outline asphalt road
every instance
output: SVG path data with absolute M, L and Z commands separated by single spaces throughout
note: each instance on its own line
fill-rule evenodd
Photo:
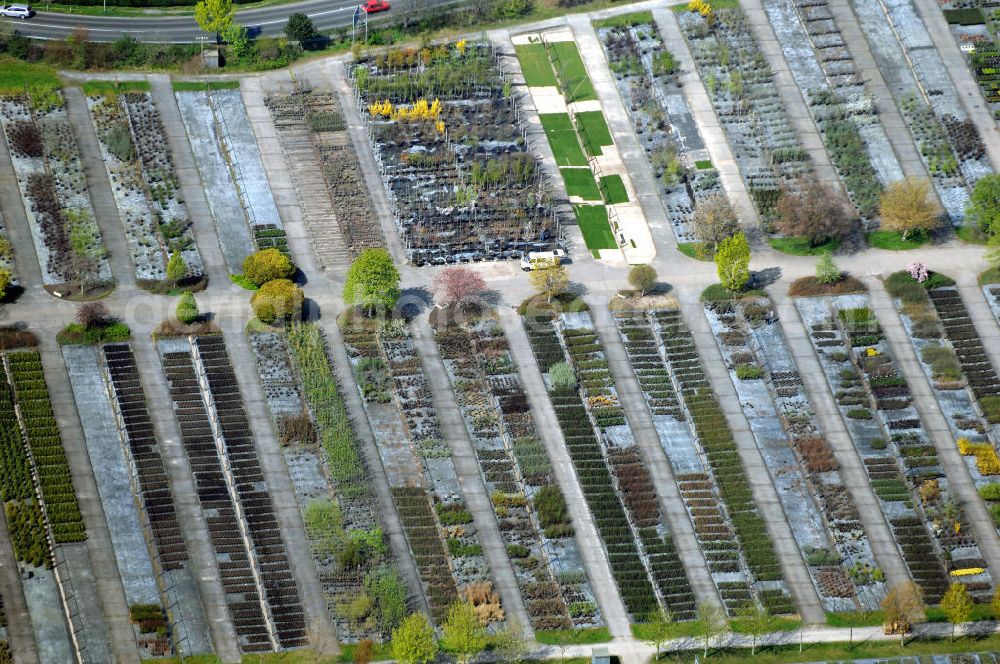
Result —
M 114 41 L 127 33 L 144 42 L 175 43 L 193 43 L 205 36 L 196 23 L 192 15 L 181 16 L 115 17 L 58 13 L 39 11 L 35 17 L 26 20 L 12 19 L 1 19 L 26 36 L 43 39 L 63 39 L 81 27 L 86 28 L 90 41 Z M 289 15 L 295 12 L 304 12 L 312 19 L 316 28 L 323 31 L 351 25 L 354 10 L 360 0 L 303 0 L 302 2 L 238 11 L 235 20 L 256 35 L 277 35 L 281 33 Z M 417 0 L 421 9 L 448 4 L 454 4 L 454 0 Z M 399 7 L 370 17 L 373 22 L 391 19 Z

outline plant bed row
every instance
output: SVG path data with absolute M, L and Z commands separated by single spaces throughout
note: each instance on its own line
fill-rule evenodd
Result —
M 674 59 L 671 53 L 665 49 L 654 22 L 639 22 L 626 26 L 598 28 L 598 32 L 618 88 L 638 138 L 644 149 L 658 181 L 660 193 L 676 236 L 679 242 L 696 242 L 689 223 L 698 202 L 709 196 L 723 194 L 718 172 L 711 164 L 705 145 L 683 96 Z
M 743 466 L 729 427 L 710 388 L 690 333 L 675 309 L 661 309 L 650 312 L 626 311 L 615 312 L 634 368 L 640 360 L 648 364 L 642 373 L 653 372 L 663 381 L 662 386 L 679 405 L 679 410 L 653 419 L 673 469 L 680 493 L 695 527 L 695 531 L 727 612 L 733 616 L 747 603 L 758 602 L 772 614 L 795 612 L 772 543 L 754 504 Z M 654 393 L 645 385 L 644 394 L 652 407 Z
M 321 331 L 311 324 L 297 324 L 288 329 L 287 336 L 274 333 L 253 333 L 250 338 L 265 396 L 295 489 L 313 560 L 330 613 L 341 639 L 354 642 L 367 638 L 383 641 L 405 615 L 405 590 L 395 569 L 387 540 L 372 508 L 375 501 L 370 475 L 352 425 L 348 417 Z
M 540 366 L 547 367 L 551 399 L 580 483 L 593 515 L 626 609 L 639 621 L 661 606 L 679 620 L 694 617 L 694 596 L 674 544 L 667 520 L 661 512 L 655 488 L 624 415 L 600 342 L 595 333 L 588 313 L 580 312 L 554 319 L 543 317 L 525 319 L 532 347 Z M 573 376 L 570 381 L 553 373 L 554 359 L 570 366 Z M 557 347 L 561 357 L 548 357 Z
M 202 260 L 196 245 L 187 209 L 179 193 L 178 183 L 159 113 L 149 92 L 124 92 L 126 93 L 89 96 L 87 100 L 116 204 L 129 246 L 138 282 L 170 283 L 167 273 L 167 263 L 175 252 L 180 254 L 186 266 L 181 280 L 197 281 L 205 275 Z
M 944 14 L 954 37 L 967 57 L 968 64 L 994 116 L 1000 111 L 1000 71 L 997 66 L 1000 61 L 1000 45 L 996 39 L 997 29 L 997 18 L 993 13 L 991 4 L 987 2 L 970 2 L 966 0 L 945 0 L 937 4 Z
M 577 548 L 564 496 L 553 478 L 550 460 L 536 428 L 502 328 L 494 317 L 485 317 L 467 324 L 443 323 L 436 327 L 436 338 L 476 453 L 482 478 L 488 491 L 501 534 L 514 567 L 533 629 L 540 630 L 599 627 L 602 621 Z
M 317 159 L 329 198 L 336 204 L 336 222 L 352 259 L 366 248 L 382 247 L 385 243 L 358 160 L 352 144 L 338 99 L 335 94 L 297 89 L 294 93 L 287 95 L 270 95 L 265 100 L 276 127 L 282 135 L 284 149 L 289 153 L 299 149 L 299 143 L 304 143 L 310 148 L 308 158 Z
M 177 415 L 181 438 L 193 474 L 196 493 L 202 507 L 240 647 L 245 652 L 263 652 L 305 644 L 305 624 L 297 590 L 294 585 L 271 498 L 265 484 L 238 387 L 221 337 L 198 336 L 184 339 L 158 339 L 157 344 Z
M 764 219 L 772 217 L 775 204 L 782 188 L 794 186 L 797 178 L 811 171 L 809 156 L 801 145 L 783 107 L 773 73 L 759 49 L 742 9 L 737 6 L 712 9 L 704 17 L 698 10 L 675 13 L 681 29 L 726 135 L 755 206 Z
M 558 222 L 539 161 L 526 148 L 525 129 L 496 54 L 488 44 L 470 44 L 463 42 L 394 50 L 359 59 L 350 73 L 385 187 L 394 207 L 396 225 L 409 257 L 416 264 L 518 258 L 524 251 L 549 248 L 558 236 Z
M 975 597 L 988 596 L 992 583 L 960 504 L 952 493 L 933 446 L 924 435 L 907 383 L 897 370 L 866 295 L 849 295 L 818 299 L 795 300 L 855 446 L 865 466 L 872 488 L 882 507 L 912 577 L 922 587 L 929 603 L 937 603 L 953 579 L 965 583 Z
M 910 0 L 893 2 L 891 7 L 884 2 L 868 3 L 852 0 L 851 4 L 862 31 L 869 43 L 877 66 L 902 113 L 947 214 L 953 223 L 963 220 L 970 189 L 978 179 L 992 172 L 983 142 L 974 124 L 968 117 L 940 55 L 930 46 L 932 42 L 923 22 Z
M 62 93 L 58 90 L 34 90 L 28 93 L 0 97 L 0 121 L 3 125 L 15 173 L 42 273 L 43 284 L 64 295 L 77 290 L 88 290 L 111 284 L 112 276 L 85 180 L 78 144 L 69 122 Z
M 788 520 L 796 526 L 792 530 L 826 612 L 876 610 L 885 592 L 882 572 L 878 568 L 855 505 L 843 482 L 837 461 L 820 428 L 787 344 L 769 299 L 760 298 L 716 303 L 706 306 L 706 314 L 728 367 L 731 378 Z
M 491 576 L 472 516 L 466 505 L 447 442 L 443 440 L 429 390 L 406 322 L 402 320 L 378 322 L 358 317 L 342 320 L 344 337 L 367 415 L 372 427 L 397 509 L 426 594 L 433 620 L 440 625 L 458 594 L 473 604 L 483 624 L 503 622 L 504 617 L 498 595 L 492 588 Z

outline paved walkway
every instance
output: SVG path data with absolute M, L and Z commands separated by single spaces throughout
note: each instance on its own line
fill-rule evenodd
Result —
M 676 59 L 680 85 L 705 144 L 713 165 L 717 169 L 724 190 L 744 226 L 759 227 L 760 223 L 756 209 L 748 192 L 737 163 L 709 96 L 700 77 L 696 66 L 674 16 L 669 9 L 657 5 L 652 12 L 664 42 Z
M 995 119 L 983 96 L 980 88 L 973 75 L 966 57 L 962 54 L 938 4 L 935 0 L 912 0 L 936 49 L 939 54 L 954 85 L 960 101 L 969 117 L 975 124 L 984 143 L 993 169 L 1000 172 L 1000 136 Z
M 500 307 L 498 314 L 508 340 L 511 355 L 519 371 L 521 382 L 531 408 L 538 432 L 546 448 L 553 471 L 553 475 L 564 496 L 575 532 L 578 549 L 606 625 L 616 641 L 631 640 L 630 621 L 611 572 L 608 559 L 577 478 L 575 468 L 570 458 L 553 408 L 536 361 L 532 353 L 526 333 L 516 312 L 508 307 Z
M 657 492 L 661 511 L 667 518 L 674 542 L 699 605 L 706 603 L 721 606 L 721 602 L 696 537 L 691 520 L 674 479 L 672 470 L 664 452 L 649 410 L 618 330 L 606 305 L 601 302 L 589 302 L 592 320 L 614 379 L 615 387 L 627 418 L 628 423 Z
M 698 300 L 699 293 L 677 293 L 682 299 L 681 313 L 691 332 L 703 366 L 733 434 L 758 511 L 766 526 L 782 569 L 785 583 L 805 624 L 824 624 L 825 614 L 805 564 L 748 423 L 703 309 Z
M 800 144 L 807 152 L 814 171 L 820 180 L 829 184 L 837 183 L 841 191 L 845 191 L 827 152 L 823 140 L 790 70 L 781 47 L 767 17 L 760 0 L 741 0 L 740 4 L 760 51 L 766 59 L 774 74 L 774 83 L 778 90 L 786 114 L 799 139 Z
M 827 4 L 859 73 L 863 76 L 866 91 L 877 101 L 879 118 L 905 175 L 927 179 L 928 173 L 916 147 L 910 130 L 899 111 L 862 32 L 856 16 L 847 0 L 832 1 Z
M 422 315 L 412 321 L 410 327 L 415 349 L 420 357 L 424 376 L 429 388 L 443 436 L 451 451 L 451 458 L 457 474 L 463 497 L 473 516 L 480 544 L 491 571 L 494 585 L 501 597 L 505 612 L 517 622 L 525 634 L 534 635 L 516 577 L 506 551 L 487 490 L 481 476 L 478 459 L 453 391 L 427 318 Z
M 198 169 L 180 113 L 169 77 L 163 73 L 147 76 L 151 86 L 151 95 L 159 111 L 168 147 L 172 156 L 173 166 L 184 202 L 191 220 L 193 233 L 209 280 L 217 288 L 223 288 L 229 283 L 228 274 L 242 272 L 242 266 L 227 266 L 217 236 L 214 221 L 200 177 Z
M 938 456 L 951 488 L 965 512 L 983 556 L 992 570 L 1000 570 L 1000 542 L 991 517 L 979 495 L 963 459 L 958 451 L 957 445 L 914 350 L 911 342 L 889 295 L 880 280 L 869 278 L 864 280 L 868 286 L 873 309 L 891 347 L 897 367 L 907 382 L 924 432 L 937 451 Z
M 68 119 L 76 138 L 90 198 L 100 231 L 102 242 L 108 253 L 107 258 L 117 285 L 135 285 L 135 269 L 115 202 L 95 130 L 93 125 L 82 89 L 77 87 L 67 87 L 63 89 Z
M 785 338 L 824 438 L 829 444 L 841 468 L 840 476 L 853 501 L 879 567 L 885 574 L 889 587 L 909 580 L 909 575 L 882 509 L 867 479 L 867 474 L 842 418 L 810 340 L 792 300 L 787 294 L 788 284 L 782 281 L 769 289 L 769 294 L 775 305 Z
M 225 662 L 240 662 L 240 650 L 222 587 L 217 564 L 204 517 L 193 482 L 191 470 L 182 443 L 179 428 L 173 413 L 171 396 L 154 343 L 148 335 L 136 335 L 130 343 L 150 406 L 149 411 L 157 437 L 158 444 L 170 481 L 175 508 L 189 555 L 189 565 L 198 585 L 216 654 Z
M 321 654 L 339 654 L 340 650 L 335 631 L 328 614 L 324 595 L 311 559 L 310 550 L 297 500 L 280 447 L 275 436 L 264 399 L 255 361 L 245 336 L 243 322 L 233 317 L 227 317 L 220 321 L 228 352 L 243 401 L 245 413 L 252 433 L 259 462 L 277 519 L 291 570 L 297 586 L 304 613 L 309 642 Z
M 139 663 L 139 655 L 129 618 L 129 609 L 126 602 L 94 476 L 61 352 L 51 336 L 43 336 L 43 344 L 39 349 L 52 406 L 71 473 L 73 484 L 88 536 L 86 544 L 65 544 L 60 546 L 66 558 L 69 576 L 79 611 L 87 650 L 86 657 L 91 662 L 109 661 L 112 656 L 119 662 Z

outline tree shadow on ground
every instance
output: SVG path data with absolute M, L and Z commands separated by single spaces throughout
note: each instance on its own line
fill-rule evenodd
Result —
M 764 288 L 776 282 L 781 278 L 782 272 L 780 267 L 773 267 L 758 271 L 751 272 L 751 281 L 754 288 Z
M 415 317 L 428 308 L 433 301 L 433 297 L 426 287 L 420 286 L 418 287 L 408 288 L 403 290 L 394 310 L 406 318 L 411 318 Z

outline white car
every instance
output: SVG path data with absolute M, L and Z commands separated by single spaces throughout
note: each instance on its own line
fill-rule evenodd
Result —
M 14 18 L 27 19 L 35 15 L 35 11 L 28 5 L 22 4 L 13 4 L 0 7 L 0 16 Z
M 567 252 L 561 249 L 557 249 L 552 251 L 542 251 L 530 252 L 522 256 L 520 264 L 523 271 L 531 271 L 537 265 L 536 261 L 549 261 L 556 260 L 560 263 L 566 262 L 568 258 Z

